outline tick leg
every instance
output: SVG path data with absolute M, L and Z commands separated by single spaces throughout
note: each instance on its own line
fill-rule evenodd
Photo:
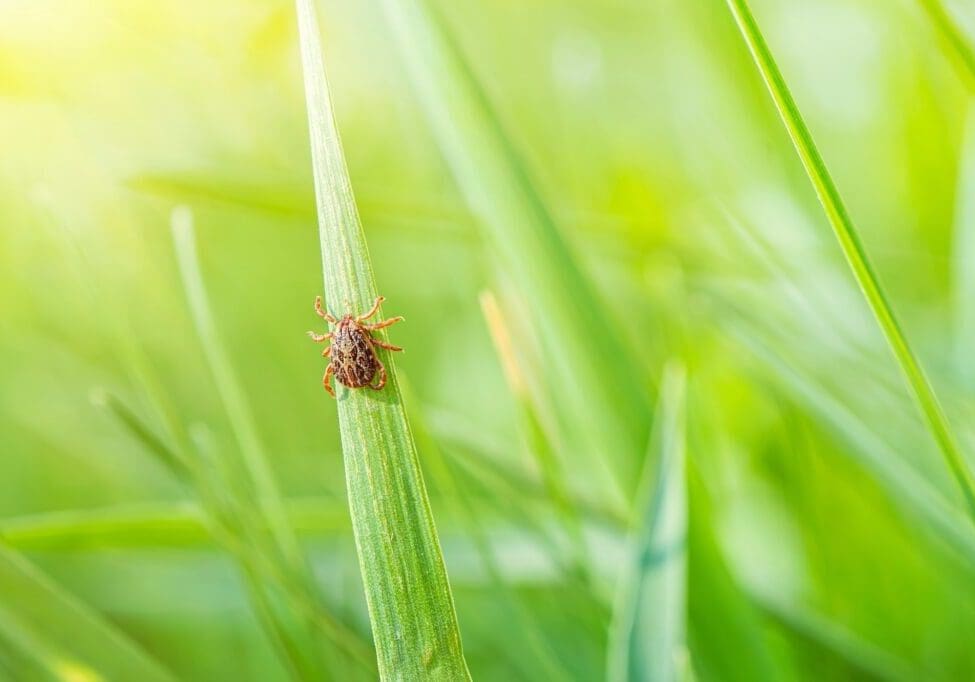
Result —
M 322 357 L 330 357 L 330 355 L 332 351 L 332 347 L 330 344 L 322 353 Z
M 378 366 L 377 371 L 379 378 L 378 383 L 374 385 L 370 384 L 369 387 L 374 390 L 378 391 L 383 389 L 387 381 L 387 374 L 384 364 L 376 357 L 376 362 Z
M 377 339 L 372 339 L 373 345 L 382 348 L 392 351 L 402 351 L 404 348 L 387 343 Z
M 377 296 L 373 306 L 368 312 L 358 316 L 356 319 L 357 322 L 361 322 L 371 317 L 377 313 L 381 304 L 386 298 L 382 296 Z
M 387 319 L 377 323 L 369 325 L 363 325 L 363 328 L 372 331 L 378 330 L 387 327 L 404 320 L 403 316 L 398 316 L 396 317 Z
M 331 385 L 331 381 L 330 380 L 333 374 L 334 370 L 331 362 L 327 367 L 327 368 L 322 381 L 324 387 L 334 399 L 336 396 L 335 392 Z
M 308 331 L 307 333 L 312 340 L 317 343 L 321 343 L 332 338 L 333 334 L 332 333 L 322 334 L 317 334 L 312 331 Z
M 318 315 L 333 324 L 337 324 L 338 320 L 322 308 L 322 300 L 321 296 L 316 296 L 315 303 L 315 310 Z

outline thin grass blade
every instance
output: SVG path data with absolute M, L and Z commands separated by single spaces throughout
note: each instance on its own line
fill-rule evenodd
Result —
M 621 579 L 610 632 L 607 679 L 611 682 L 641 681 L 652 682 L 668 682 L 681 678 L 685 660 L 687 497 L 684 460 L 685 455 L 684 412 L 685 372 L 682 366 L 669 365 L 665 371 L 642 483 L 637 523 L 630 542 L 630 556 Z
M 731 329 L 731 333 L 765 366 L 773 380 L 850 448 L 849 453 L 887 492 L 892 502 L 904 509 L 906 517 L 929 531 L 959 554 L 969 566 L 975 567 L 975 534 L 971 526 L 963 523 L 964 514 L 933 486 L 904 461 L 902 457 L 839 400 L 778 355 L 769 345 L 760 341 L 756 333 L 743 327 Z
M 188 549 L 213 547 L 217 541 L 208 524 L 205 511 L 199 504 L 191 502 L 172 502 L 115 506 L 92 510 L 69 510 L 0 519 L 0 538 L 15 550 L 92 551 L 114 549 L 154 549 L 165 548 Z M 327 498 L 300 498 L 285 501 L 290 524 L 301 537 L 329 537 L 349 530 L 348 515 L 344 502 Z
M 746 0 L 727 0 L 730 9 L 810 179 L 856 280 L 868 303 L 907 382 L 925 421 L 964 497 L 970 514 L 975 521 L 975 480 L 931 384 L 925 374 L 908 342 L 882 289 L 847 210 L 764 38 Z
M 337 404 L 353 528 L 382 679 L 435 680 L 469 679 L 448 579 L 412 435 L 402 401 L 393 360 L 386 351 L 380 351 L 388 372 L 388 383 L 382 391 L 339 389 Z M 368 310 L 377 294 L 370 258 L 357 211 L 329 95 L 316 17 L 311 0 L 296 0 L 319 222 L 327 308 L 338 315 Z
M 0 611 L 0 639 L 7 639 L 50 671 L 54 678 L 66 681 L 83 679 L 89 682 L 107 682 L 111 680 L 138 680 L 148 682 L 174 682 L 175 678 L 99 615 L 58 586 L 17 553 L 0 544 L 0 593 L 4 594 Z
M 501 363 L 508 386 L 515 400 L 523 439 L 529 455 L 533 457 L 547 492 L 571 543 L 575 554 L 573 559 L 580 574 L 592 583 L 593 573 L 581 518 L 572 500 L 572 494 L 560 460 L 549 438 L 534 404 L 528 383 L 520 366 L 512 336 L 503 312 L 492 292 L 484 290 L 480 297 L 482 313 Z
M 287 522 L 275 481 L 255 426 L 255 421 L 241 387 L 218 335 L 199 266 L 191 214 L 187 207 L 178 207 L 172 214 L 172 228 L 177 258 L 191 314 L 218 391 L 238 442 L 242 458 L 255 489 L 259 504 L 265 515 L 281 551 L 296 570 L 303 573 L 305 564 L 302 553 Z
M 962 148 L 956 192 L 955 221 L 952 248 L 952 276 L 955 332 L 954 345 L 956 366 L 963 385 L 969 389 L 975 388 L 975 361 L 972 351 L 975 346 L 975 105 L 969 108 L 964 141 Z
M 959 24 L 941 0 L 917 0 L 928 15 L 957 66 L 963 79 L 970 89 L 975 89 L 975 52 Z

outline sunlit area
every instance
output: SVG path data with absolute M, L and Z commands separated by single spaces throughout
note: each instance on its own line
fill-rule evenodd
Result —
M 975 9 L 958 0 L 874 0 L 355 0 L 8 0 L 0 3 L 0 681 L 562 680 L 594 681 L 967 680 L 975 678 L 975 119 Z

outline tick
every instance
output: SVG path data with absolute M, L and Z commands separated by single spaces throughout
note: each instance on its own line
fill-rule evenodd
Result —
M 315 301 L 315 310 L 317 314 L 336 327 L 327 334 L 308 333 L 314 342 L 321 343 L 331 339 L 331 344 L 323 351 L 322 356 L 331 358 L 322 380 L 324 387 L 334 398 L 336 394 L 330 380 L 333 375 L 340 383 L 349 388 L 367 387 L 379 391 L 385 386 L 387 379 L 386 369 L 376 353 L 376 347 L 394 351 L 402 351 L 401 347 L 386 343 L 372 336 L 372 332 L 382 329 L 403 320 L 401 315 L 371 324 L 364 323 L 376 314 L 385 298 L 381 296 L 377 297 L 372 308 L 366 313 L 356 316 L 348 314 L 339 320 L 323 309 L 322 300 L 319 295 Z M 373 383 L 377 376 L 379 381 Z

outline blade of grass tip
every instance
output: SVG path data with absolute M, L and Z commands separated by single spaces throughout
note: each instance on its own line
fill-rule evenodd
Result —
M 967 86 L 971 89 L 975 89 L 975 53 L 957 21 L 952 16 L 941 0 L 917 0 L 928 15 L 942 39 L 943 43 L 947 46 Z
M 450 587 L 412 435 L 402 403 L 393 360 L 385 350 L 381 352 L 388 371 L 388 383 L 382 392 L 340 389 L 337 405 L 352 523 L 382 679 L 469 679 Z M 319 223 L 327 308 L 344 313 L 369 309 L 377 294 L 367 246 L 357 211 L 331 105 L 315 13 L 311 0 L 296 1 Z
M 545 337 L 547 360 L 559 402 L 572 412 L 569 427 L 577 432 L 571 440 L 581 455 L 597 458 L 593 463 L 612 494 L 628 496 L 638 476 L 639 458 L 645 445 L 650 407 L 636 367 L 559 230 L 553 216 L 533 184 L 529 171 L 449 30 L 430 4 L 421 0 L 384 0 L 383 5 L 421 108 L 463 195 L 531 312 Z M 593 350 L 593 330 L 599 330 L 598 353 Z
M 99 615 L 53 582 L 17 553 L 0 544 L 0 592 L 3 596 L 1 609 L 4 615 L 0 627 L 0 638 L 20 637 L 29 632 L 40 647 L 26 653 L 38 656 L 40 661 L 63 680 L 84 679 L 96 682 L 114 680 L 138 680 L 148 682 L 174 682 L 175 678 Z M 88 677 L 70 677 L 69 671 L 84 672 Z
M 477 515 L 469 496 L 463 493 L 441 449 L 427 428 L 420 405 L 408 381 L 404 377 L 401 381 L 401 388 L 404 400 L 411 414 L 411 423 L 419 451 L 430 472 L 434 485 L 453 510 L 453 515 L 461 520 L 466 532 L 473 544 L 495 593 L 502 598 L 514 618 L 514 626 L 531 648 L 536 668 L 527 679 L 534 679 L 541 675 L 548 680 L 570 679 L 571 675 L 563 668 L 538 629 L 533 626 L 525 608 L 505 580 L 500 564 L 495 555 L 487 532 Z
M 534 458 L 548 495 L 562 522 L 567 536 L 574 546 L 574 560 L 584 578 L 592 584 L 593 574 L 581 519 L 572 501 L 568 483 L 565 478 L 562 466 L 547 437 L 539 416 L 534 407 L 526 379 L 519 365 L 505 317 L 493 293 L 486 290 L 480 294 L 481 309 L 510 390 L 515 398 L 523 439 L 530 455 Z
M 636 524 L 630 542 L 630 556 L 622 572 L 610 629 L 607 659 L 607 679 L 611 682 L 635 680 L 668 682 L 680 678 L 687 652 L 685 644 L 687 500 L 684 459 L 685 455 L 684 414 L 685 369 L 677 364 L 669 364 L 665 370 L 640 492 Z
M 847 210 L 764 38 L 746 0 L 726 0 L 766 85 L 823 207 L 855 278 L 880 326 L 926 422 L 965 498 L 970 515 L 975 521 L 975 482 L 933 388 L 910 347 L 871 265 Z
M 955 362 L 963 385 L 970 390 L 975 388 L 975 361 L 972 357 L 972 350 L 975 346 L 975 106 L 970 106 L 968 114 L 960 161 L 956 195 L 955 220 L 952 250 L 952 274 L 955 332 Z

